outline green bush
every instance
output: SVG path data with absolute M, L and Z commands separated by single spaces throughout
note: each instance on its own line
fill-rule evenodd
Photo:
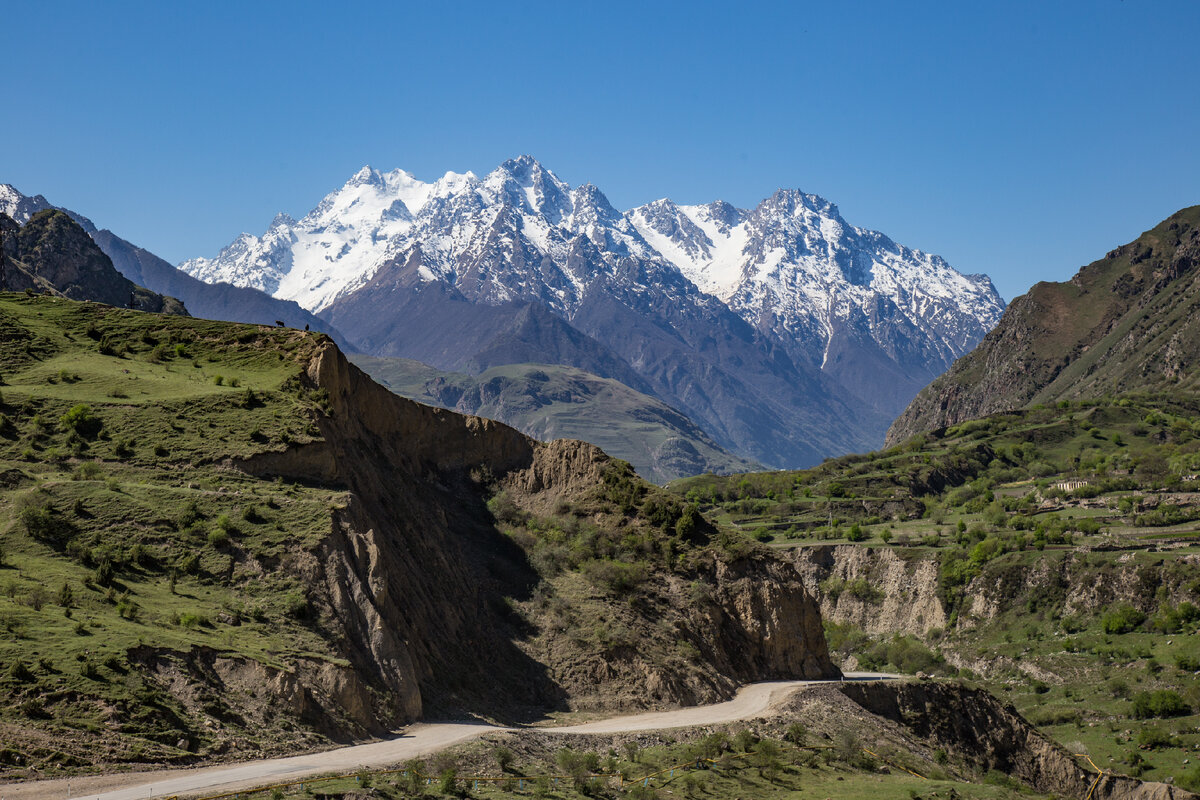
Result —
M 93 413 L 90 407 L 85 404 L 80 404 L 73 407 L 60 418 L 60 425 L 64 430 L 73 432 L 85 438 L 95 438 L 103 428 L 103 421 Z
M 641 562 L 627 563 L 610 559 L 594 559 L 582 564 L 582 571 L 585 577 L 596 586 L 617 595 L 625 595 L 637 590 L 648 577 L 648 569 L 646 564 Z
M 31 537 L 59 550 L 64 549 L 77 532 L 74 525 L 68 520 L 60 516 L 56 510 L 48 504 L 42 505 L 26 505 L 19 513 L 19 519 Z
M 1142 691 L 1133 697 L 1133 714 L 1136 719 L 1163 718 L 1187 715 L 1191 710 L 1178 693 L 1172 690 Z
M 1138 743 L 1140 748 L 1153 750 L 1173 746 L 1176 744 L 1175 740 L 1168 732 L 1156 727 L 1145 727 L 1139 732 L 1138 739 Z
M 1109 634 L 1122 634 L 1132 632 L 1145 621 L 1146 615 L 1134 607 L 1124 603 L 1102 617 L 1102 623 L 1104 631 Z

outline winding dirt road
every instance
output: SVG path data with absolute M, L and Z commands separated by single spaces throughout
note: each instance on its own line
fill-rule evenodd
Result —
M 181 769 L 0 785 L 0 800 L 133 800 L 180 795 L 216 794 L 300 779 L 319 774 L 386 767 L 431 754 L 490 732 L 518 729 L 471 723 L 422 723 L 411 726 L 396 738 L 292 757 L 190 769 Z M 726 723 L 771 714 L 795 689 L 821 681 L 762 682 L 743 687 L 732 700 L 718 704 L 623 716 L 570 726 L 529 728 L 529 730 L 566 734 L 599 734 L 633 732 Z M 845 680 L 881 680 L 899 677 L 879 673 L 846 673 Z

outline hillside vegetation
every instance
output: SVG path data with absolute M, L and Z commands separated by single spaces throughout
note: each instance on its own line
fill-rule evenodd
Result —
M 0 596 L 0 765 L 11 777 L 120 764 L 167 764 L 278 753 L 378 734 L 427 714 L 476 714 L 514 720 L 550 710 L 636 708 L 722 699 L 745 680 L 837 674 L 827 657 L 815 604 L 792 569 L 738 534 L 718 534 L 692 508 L 642 481 L 626 465 L 579 441 L 541 445 L 505 426 L 411 403 L 370 382 L 320 333 L 147 314 L 49 297 L 4 294 L 0 296 Z M 693 607 L 677 601 L 689 592 L 706 600 Z
M 1200 428 L 1196 400 L 1186 395 L 1138 394 L 1107 401 L 1062 402 L 961 423 L 876 453 L 832 459 L 812 470 L 687 479 L 670 487 L 721 523 L 789 552 L 820 600 L 830 646 L 844 666 L 966 676 L 980 681 L 1058 739 L 1115 771 L 1161 779 L 1186 773 L 1200 745 L 1200 697 L 1193 674 L 1200 669 Z

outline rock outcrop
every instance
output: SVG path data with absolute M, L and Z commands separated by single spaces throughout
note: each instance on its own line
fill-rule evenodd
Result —
M 841 623 L 851 622 L 871 634 L 908 633 L 921 637 L 933 628 L 944 628 L 947 623 L 947 613 L 938 595 L 938 564 L 936 559 L 909 559 L 901 557 L 895 550 L 851 545 L 825 545 L 799 548 L 792 551 L 793 562 L 803 579 L 805 587 L 820 599 L 822 617 Z M 855 585 L 867 586 L 868 592 L 855 592 Z
M 980 774 L 994 770 L 1026 783 L 1038 791 L 1072 798 L 1100 800 L 1193 800 L 1198 796 L 1175 786 L 1085 770 L 1066 750 L 1041 734 L 1010 707 L 1002 704 L 986 691 L 940 682 L 912 683 L 845 683 L 840 691 L 868 711 L 904 727 L 931 746 L 941 747 L 972 765 Z
M 173 298 L 157 294 L 135 284 L 120 274 L 84 229 L 65 212 L 55 209 L 47 209 L 35 213 L 25 225 L 18 227 L 12 219 L 0 212 L 0 228 L 3 232 L 4 252 L 7 259 L 2 280 L 4 289 L 45 291 L 75 300 L 89 300 L 119 307 L 171 314 L 186 314 L 183 304 Z
M 317 419 L 322 440 L 238 463 L 239 468 L 263 477 L 279 476 L 346 488 L 347 502 L 332 513 L 330 534 L 315 553 L 297 555 L 293 568 L 302 575 L 321 618 L 337 619 L 336 645 L 376 700 L 363 721 L 328 688 L 317 687 L 310 695 L 329 704 L 324 717 L 355 719 L 355 732 L 384 730 L 429 714 L 475 713 L 509 720 L 564 707 L 615 708 L 659 707 L 729 698 L 743 682 L 776 678 L 812 678 L 838 675 L 828 657 L 817 607 L 792 567 L 764 553 L 707 562 L 690 575 L 653 574 L 638 604 L 603 599 L 640 642 L 599 648 L 569 629 L 536 636 L 511 608 L 531 598 L 540 580 L 520 548 L 498 530 L 486 504 L 488 492 L 502 490 L 528 513 L 547 514 L 596 490 L 612 461 L 594 445 L 565 440 L 541 444 L 500 423 L 420 405 L 395 395 L 369 379 L 330 342 L 308 362 L 304 390 L 321 397 L 327 411 Z M 691 583 L 703 584 L 706 601 L 691 609 L 686 599 Z M 345 694 L 358 709 L 357 693 Z

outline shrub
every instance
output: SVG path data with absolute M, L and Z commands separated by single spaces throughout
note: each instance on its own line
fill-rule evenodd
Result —
M 1194 672 L 1200 670 L 1200 659 L 1180 653 L 1175 656 L 1174 661 L 1177 668 L 1183 671 Z
M 75 525 L 63 518 L 48 504 L 42 505 L 26 505 L 19 513 L 19 519 L 31 537 L 61 551 L 76 534 Z
M 101 466 L 95 462 L 89 461 L 81 464 L 77 467 L 72 476 L 74 480 L 96 480 L 100 478 L 103 473 Z
M 85 404 L 80 404 L 73 407 L 60 418 L 60 426 L 65 430 L 73 432 L 85 438 L 94 438 L 99 434 L 103 426 L 103 421 L 93 413 L 90 407 Z
M 22 683 L 31 682 L 34 678 L 33 674 L 25 663 L 18 659 L 13 662 L 7 671 L 7 677 Z
M 441 772 L 439 776 L 439 790 L 444 794 L 455 794 L 457 787 L 457 771 L 452 767 L 448 767 Z
M 595 585 L 617 595 L 624 595 L 634 591 L 648 578 L 648 570 L 646 564 L 642 562 L 627 563 L 609 559 L 593 559 L 583 564 L 582 569 L 584 576 Z
M 758 737 L 748 729 L 741 729 L 733 738 L 732 743 L 734 747 L 741 752 L 749 752 L 758 741 Z
M 1133 697 L 1133 714 L 1135 718 L 1140 719 L 1173 717 L 1187 715 L 1191 710 L 1178 693 L 1172 690 L 1142 691 Z
M 101 586 L 110 586 L 114 580 L 115 574 L 115 570 L 112 561 L 106 557 L 98 565 L 95 572 L 95 582 Z
M 291 617 L 299 619 L 303 619 L 309 617 L 312 611 L 310 601 L 304 595 L 297 593 L 292 593 L 284 596 L 284 609 L 286 614 Z
M 1145 749 L 1157 749 L 1174 746 L 1176 743 L 1173 737 L 1167 732 L 1159 728 L 1153 727 L 1145 727 L 1139 732 L 1138 739 L 1139 747 Z
M 1102 617 L 1102 623 L 1104 631 L 1109 634 L 1124 634 L 1132 631 L 1145 621 L 1146 615 L 1132 606 L 1126 604 L 1117 607 Z

